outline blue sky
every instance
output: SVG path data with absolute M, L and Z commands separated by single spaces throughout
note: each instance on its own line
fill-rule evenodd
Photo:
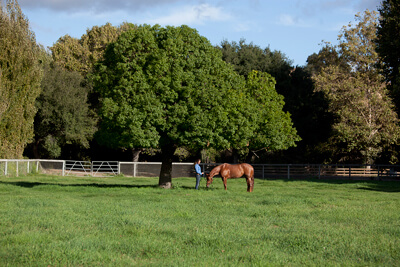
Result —
M 218 45 L 224 40 L 237 42 L 241 39 L 245 39 L 247 43 L 252 43 L 262 48 L 270 47 L 270 49 L 282 51 L 296 65 L 305 65 L 308 56 L 319 51 L 321 42 L 326 41 L 336 44 L 338 35 L 341 28 L 354 20 L 355 14 L 367 10 L 377 10 L 381 0 L 242 0 L 93 0 L 18 0 L 23 12 L 29 20 L 31 28 L 35 32 L 37 41 L 46 47 L 51 46 L 62 36 L 67 34 L 73 37 L 80 38 L 86 31 L 94 26 L 101 26 L 108 22 L 115 26 L 119 25 L 124 22 L 139 24 L 154 24 L 178 26 L 184 24 L 196 29 L 214 45 Z

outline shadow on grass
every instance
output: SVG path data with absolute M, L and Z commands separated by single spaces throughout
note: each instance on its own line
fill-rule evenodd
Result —
M 333 179 L 322 179 L 314 178 L 304 179 L 302 178 L 298 179 L 296 178 L 292 179 L 288 179 L 270 178 L 265 180 L 276 181 L 278 180 L 289 183 L 302 182 L 311 182 L 325 184 L 335 184 L 339 185 L 344 184 L 358 184 L 358 190 L 363 190 L 383 192 L 392 193 L 400 192 L 400 180 L 386 181 L 366 180 L 364 179 L 346 180 L 331 178 Z
M 52 183 L 30 182 L 19 181 L 17 182 L 8 182 L 0 181 L 0 184 L 5 184 L 23 187 L 28 188 L 32 188 L 38 186 L 44 186 L 49 185 L 54 186 L 75 187 L 88 187 L 109 188 L 159 188 L 158 185 L 138 185 L 116 184 L 101 184 L 97 183 L 77 184 L 72 184 Z
M 358 189 L 362 190 L 375 191 L 391 193 L 396 193 L 400 192 L 400 190 L 399 186 L 395 187 L 385 187 L 378 185 L 372 185 L 374 186 L 364 187 L 359 187 Z
M 309 182 L 325 184 L 358 184 L 357 190 L 361 190 L 374 191 L 392 193 L 396 193 L 400 192 L 400 181 L 379 181 L 357 180 L 349 180 L 327 179 L 318 179 L 314 178 L 304 179 L 286 179 L 272 178 L 260 179 L 256 178 L 256 180 L 273 181 L 281 181 L 287 183 L 305 182 Z M 39 182 L 17 181 L 13 182 L 9 181 L 0 181 L 0 184 L 5 184 L 17 186 L 27 188 L 32 188 L 38 186 L 44 186 L 48 185 L 52 186 L 71 187 L 86 187 L 109 188 L 160 188 L 157 184 L 151 185 L 142 185 L 120 184 L 85 183 L 76 184 L 53 183 Z M 173 189 L 177 189 L 194 190 L 194 186 L 178 185 L 173 185 Z M 211 187 L 209 188 L 199 188 L 202 190 L 215 190 Z
M 0 181 L 0 184 L 5 184 L 17 186 L 27 188 L 32 188 L 38 186 L 44 186 L 48 185 L 53 186 L 70 187 L 68 186 L 75 187 L 87 187 L 108 188 L 161 188 L 157 185 L 139 185 L 117 184 L 107 184 L 91 183 L 73 184 L 53 183 L 31 182 L 24 181 L 12 182 L 8 182 Z M 178 189 L 195 190 L 194 186 L 183 186 L 177 185 L 179 186 L 173 186 L 172 189 Z M 214 190 L 211 188 L 198 188 L 201 190 Z

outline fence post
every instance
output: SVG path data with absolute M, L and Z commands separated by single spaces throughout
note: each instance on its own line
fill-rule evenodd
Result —
M 137 167 L 137 165 L 135 161 L 134 163 L 133 166 L 134 164 L 133 171 L 133 177 L 136 177 Z
M 289 180 L 290 178 L 290 164 L 288 164 L 287 170 L 287 174 Z
M 380 180 L 380 166 L 379 165 L 377 166 L 378 170 L 378 180 Z
M 265 170 L 265 166 L 263 163 L 262 168 L 262 179 L 265 179 L 265 173 L 264 175 Z
M 8 169 L 7 171 L 8 167 L 8 160 L 6 160 L 5 163 L 5 168 L 4 173 L 6 177 L 7 175 L 7 173 Z
M 18 167 L 19 167 L 18 161 L 16 161 L 16 174 L 17 178 L 19 175 L 19 171 Z
M 349 179 L 351 179 L 351 166 L 349 166 Z
M 321 177 L 321 165 L 318 165 L 319 168 L 318 173 L 318 179 L 322 178 Z
M 62 171 L 62 176 L 65 176 L 66 163 L 65 159 L 63 162 Z

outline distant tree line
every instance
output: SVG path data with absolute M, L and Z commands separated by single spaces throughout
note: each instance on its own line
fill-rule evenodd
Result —
M 107 24 L 91 28 L 79 39 L 64 35 L 48 51 L 37 44 L 33 33 L 16 0 L 7 0 L 0 10 L 0 158 L 20 158 L 24 157 L 105 160 L 159 160 L 164 163 L 159 185 L 168 187 L 170 180 L 170 169 L 174 160 L 190 161 L 200 157 L 205 161 L 297 163 L 397 163 L 399 158 L 398 151 L 400 132 L 398 114 L 400 106 L 400 28 L 400 4 L 395 1 L 383 1 L 378 13 L 367 11 L 355 16 L 355 24 L 345 25 L 339 33 L 337 45 L 323 44 L 320 51 L 309 56 L 305 66 L 295 66 L 282 52 L 260 47 L 242 40 L 235 42 L 224 41 L 216 48 L 194 29 L 187 27 L 162 27 L 125 23 L 117 27 Z

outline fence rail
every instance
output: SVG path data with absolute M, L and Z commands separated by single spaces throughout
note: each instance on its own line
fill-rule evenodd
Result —
M 34 159 L 28 160 L 4 159 L 0 159 L 0 176 L 15 176 L 38 172 L 48 174 L 67 176 L 94 176 L 99 177 L 114 176 L 120 174 L 133 177 L 158 177 L 161 169 L 161 162 L 129 162 L 107 161 L 92 161 L 50 160 Z M 266 179 L 270 178 L 299 179 L 311 178 L 328 179 L 377 180 L 400 180 L 400 165 L 349 165 L 295 164 L 252 164 L 255 171 L 255 178 Z M 173 163 L 172 168 L 172 177 L 194 177 L 194 172 L 193 163 Z M 201 163 L 202 171 L 206 173 L 221 163 Z

